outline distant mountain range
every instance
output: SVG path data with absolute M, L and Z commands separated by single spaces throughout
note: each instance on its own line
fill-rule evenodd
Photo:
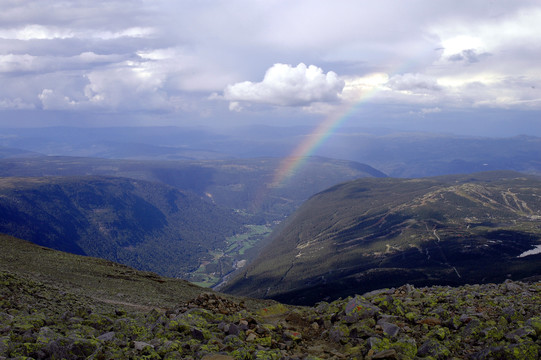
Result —
M 23 156 L 25 151 L 30 156 L 38 153 L 43 155 L 156 160 L 200 160 L 266 157 L 281 158 L 289 155 L 313 132 L 313 128 L 307 126 L 287 127 L 265 126 L 247 126 L 220 130 L 200 128 L 172 127 L 79 128 L 71 127 L 56 127 L 36 129 L 3 129 L 0 138 L 0 157 Z M 499 170 L 508 170 L 541 174 L 541 138 L 526 135 L 503 138 L 476 137 L 447 134 L 418 133 L 350 127 L 343 127 L 336 130 L 310 154 L 330 158 L 347 160 L 367 164 L 392 177 L 420 177 Z
M 87 176 L 85 175 L 116 176 L 162 183 L 184 191 L 189 191 L 206 198 L 221 206 L 258 215 L 262 223 L 283 219 L 293 211 L 304 201 L 313 194 L 337 183 L 362 177 L 385 177 L 383 173 L 369 166 L 351 161 L 312 157 L 304 159 L 302 167 L 283 183 L 276 186 L 272 184 L 275 174 L 281 165 L 282 159 L 273 158 L 185 161 L 134 160 L 42 156 L 40 157 L 19 157 L 0 159 L 0 177 Z
M 541 247 L 541 178 L 513 172 L 489 172 L 467 175 L 412 179 L 360 179 L 337 185 L 315 195 L 273 233 L 271 242 L 258 258 L 222 289 L 226 292 L 264 298 L 270 298 L 293 304 L 309 304 L 325 299 L 333 299 L 384 287 L 400 286 L 407 283 L 418 285 L 440 284 L 455 285 L 470 283 L 499 282 L 507 278 L 518 279 L 541 274 L 541 253 L 527 251 Z

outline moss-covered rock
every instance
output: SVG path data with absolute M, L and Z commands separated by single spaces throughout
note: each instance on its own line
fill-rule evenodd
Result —
M 370 318 L 374 317 L 381 312 L 380 308 L 372 303 L 367 301 L 363 298 L 359 296 L 355 296 L 355 297 L 348 301 L 345 305 L 343 320 L 348 323 L 353 323 L 359 320 Z

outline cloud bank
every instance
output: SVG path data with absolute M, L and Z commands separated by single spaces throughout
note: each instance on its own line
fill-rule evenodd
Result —
M 412 2 L 343 0 L 336 2 L 313 0 L 259 2 L 248 0 L 217 0 L 212 2 L 123 0 L 61 1 L 20 0 L 1 2 L 0 33 L 0 110 L 49 111 L 115 113 L 120 117 L 129 112 L 167 113 L 172 118 L 213 118 L 233 122 L 246 114 L 237 114 L 245 109 L 271 116 L 269 110 L 279 109 L 280 115 L 311 116 L 314 111 L 323 113 L 360 102 L 387 109 L 395 105 L 406 114 L 415 113 L 436 117 L 454 110 L 476 111 L 495 109 L 523 111 L 541 111 L 541 44 L 541 6 L 538 1 L 504 2 L 438 2 L 422 0 Z

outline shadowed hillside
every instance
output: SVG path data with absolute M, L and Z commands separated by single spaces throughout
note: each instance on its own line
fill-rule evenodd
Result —
M 41 178 L 0 178 L 0 231 L 45 246 L 78 254 L 94 256 L 130 265 L 142 270 L 149 270 L 172 276 L 182 276 L 193 269 L 197 269 L 202 261 L 209 256 L 211 250 L 226 246 L 226 238 L 243 231 L 243 218 L 230 210 L 221 208 L 190 193 L 157 183 L 122 178 L 102 177 L 45 177 Z

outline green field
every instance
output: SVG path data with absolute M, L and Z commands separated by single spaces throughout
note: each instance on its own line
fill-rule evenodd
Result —
M 249 250 L 253 249 L 264 239 L 270 234 L 271 230 L 270 225 L 246 225 L 244 232 L 228 237 L 226 240 L 225 248 L 211 251 L 211 258 L 200 265 L 198 269 L 187 276 L 188 280 L 200 286 L 207 287 L 213 287 L 222 281 L 223 277 L 241 267 L 237 264 L 250 260 Z

